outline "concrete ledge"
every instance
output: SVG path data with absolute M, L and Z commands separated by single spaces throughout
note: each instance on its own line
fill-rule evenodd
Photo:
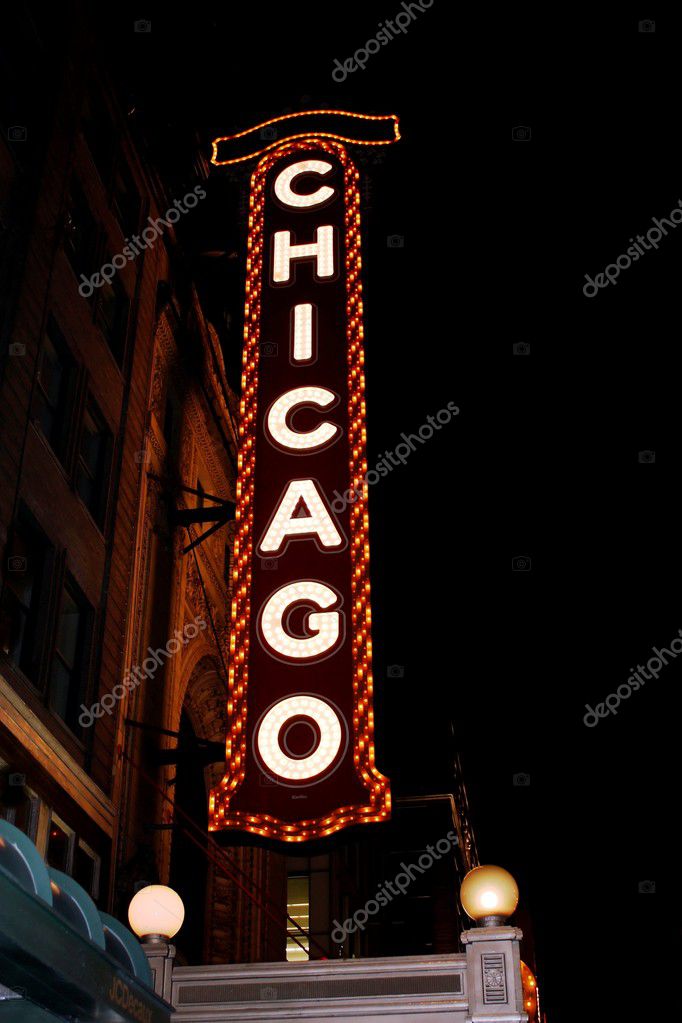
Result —
M 175 967 L 172 979 L 172 1003 L 176 1010 L 175 1019 L 203 1023 L 226 1021 L 305 1019 L 310 1023 L 326 1023 L 331 1019 L 381 1019 L 386 1023 L 413 1023 L 427 1017 L 431 1023 L 464 1023 L 468 1006 L 465 955 L 411 957 L 198 967 Z

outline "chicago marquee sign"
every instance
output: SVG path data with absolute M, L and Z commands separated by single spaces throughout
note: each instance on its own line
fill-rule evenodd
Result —
M 310 841 L 354 824 L 386 820 L 390 814 L 390 783 L 375 767 L 368 532 L 359 174 L 344 144 L 387 145 L 399 138 L 397 118 L 322 111 L 276 119 L 304 129 L 259 151 L 218 160 L 219 147 L 250 144 L 255 131 L 262 140 L 272 122 L 214 142 L 213 164 L 220 165 L 262 156 L 251 178 L 237 505 L 233 564 L 226 776 L 210 796 L 210 831 L 231 828 L 290 842 Z M 358 496 L 340 511 L 333 510 L 329 495 L 350 491 Z M 340 122 L 352 124 L 355 137 L 321 129 Z

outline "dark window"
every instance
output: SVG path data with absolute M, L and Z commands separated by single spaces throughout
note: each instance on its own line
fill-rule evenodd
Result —
M 105 282 L 99 290 L 99 294 L 95 318 L 118 365 L 122 367 L 125 351 L 125 345 L 130 302 L 126 291 L 116 275 L 110 282 Z M 105 264 L 110 260 L 104 259 Z
M 75 732 L 79 732 L 78 718 L 81 703 L 85 698 L 87 686 L 90 641 L 94 619 L 93 611 L 71 578 L 67 575 L 62 590 L 57 615 L 55 631 L 55 642 L 49 681 L 49 708 L 56 714 Z
M 139 194 L 133 181 L 123 156 L 121 154 L 114 178 L 111 203 L 113 211 L 121 227 L 123 234 L 127 236 L 135 234 L 139 226 L 140 210 L 141 203 Z
M 84 275 L 88 277 L 95 269 L 94 263 L 97 238 L 97 227 L 82 190 L 76 180 L 72 180 L 70 185 L 64 232 L 64 248 L 71 264 L 77 276 Z
M 50 318 L 40 354 L 34 401 L 34 414 L 44 435 L 57 456 L 64 462 L 66 453 L 74 392 L 75 376 L 75 363 L 61 334 L 52 318 Z
M 81 498 L 99 526 L 103 527 L 106 514 L 106 504 L 111 458 L 112 441 L 111 434 L 93 400 L 90 397 L 85 410 L 76 469 L 76 488 Z
M 70 868 L 73 835 L 52 818 L 49 829 L 46 859 L 49 866 L 64 873 L 68 873 Z
M 97 86 L 93 83 L 92 92 L 88 100 L 88 109 L 83 122 L 83 133 L 94 162 L 104 186 L 108 187 L 111 177 L 113 166 L 115 133 L 113 124 L 108 110 L 96 91 Z
M 78 842 L 74 849 L 73 866 L 72 875 L 75 881 L 83 887 L 93 898 L 97 898 L 98 894 L 98 860 L 95 855 L 83 847 L 82 843 Z
M 6 580 L 2 621 L 2 644 L 4 651 L 10 658 L 35 685 L 39 685 L 41 655 L 46 623 L 51 570 L 53 563 L 54 553 L 46 537 L 32 522 L 20 520 L 15 528 L 8 550 Z
M 14 825 L 35 843 L 39 809 L 39 800 L 23 783 L 26 777 L 7 768 L 0 773 L 0 817 Z
M 167 393 L 164 413 L 163 428 L 163 434 L 167 444 L 169 455 L 173 458 L 177 452 L 179 445 L 179 441 L 181 417 L 181 409 L 180 402 L 175 391 L 169 386 Z

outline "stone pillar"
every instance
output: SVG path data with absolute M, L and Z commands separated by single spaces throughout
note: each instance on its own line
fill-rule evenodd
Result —
M 171 988 L 173 967 L 176 954 L 175 946 L 164 941 L 142 942 L 142 948 L 148 959 L 153 976 L 153 987 L 156 994 L 169 1004 L 171 1003 Z
M 520 940 L 523 934 L 518 928 L 507 926 L 470 928 L 462 933 L 462 941 L 466 948 L 469 1008 L 465 1023 L 527 1023 L 529 1017 L 523 1008 L 523 996 L 520 963 Z

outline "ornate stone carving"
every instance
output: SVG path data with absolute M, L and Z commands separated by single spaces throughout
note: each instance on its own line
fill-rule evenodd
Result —
M 506 1003 L 507 999 L 505 968 L 505 955 L 501 953 L 484 953 L 481 958 L 482 966 L 483 1000 L 485 1004 L 495 1004 Z

